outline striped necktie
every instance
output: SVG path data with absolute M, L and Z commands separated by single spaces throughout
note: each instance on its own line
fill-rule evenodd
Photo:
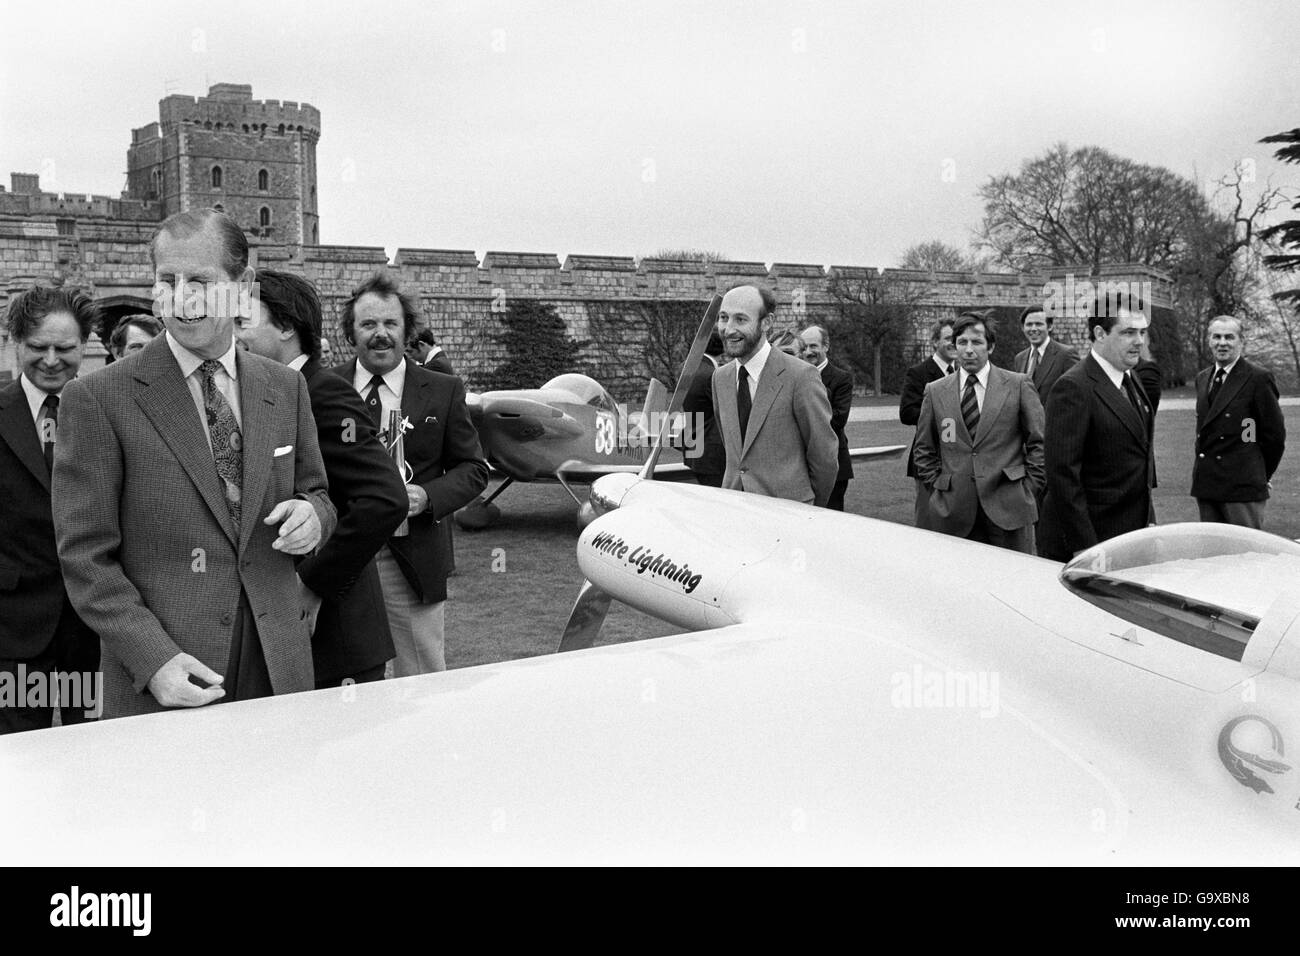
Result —
M 976 375 L 972 374 L 967 376 L 965 388 L 961 400 L 961 413 L 968 432 L 973 440 L 978 426 L 980 414 L 975 388 L 978 381 Z

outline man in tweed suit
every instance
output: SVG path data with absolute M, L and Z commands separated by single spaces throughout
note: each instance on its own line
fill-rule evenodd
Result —
M 313 676 L 307 607 L 293 557 L 311 552 L 334 529 L 335 511 L 330 502 L 306 383 L 296 371 L 234 347 L 232 291 L 252 281 L 246 238 L 234 221 L 212 210 L 180 213 L 164 221 L 152 243 L 156 301 L 167 331 L 141 351 L 65 387 L 52 483 L 58 548 L 70 598 L 77 611 L 102 640 L 105 718 L 313 689 Z
M 722 432 L 727 457 L 723 487 L 826 507 L 838 474 L 838 442 L 832 429 L 830 400 L 817 369 L 772 347 L 767 341 L 776 300 L 769 290 L 744 284 L 725 293 L 719 314 L 718 327 L 729 362 L 716 370 L 712 378 L 714 411 Z

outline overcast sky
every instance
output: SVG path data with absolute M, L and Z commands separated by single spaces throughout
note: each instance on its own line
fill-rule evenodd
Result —
M 1260 177 L 1295 187 L 1300 173 L 1275 162 L 1258 138 L 1300 125 L 1300 3 L 1287 0 L 924 3 L 706 2 L 377 2 L 47 3 L 6 5 L 6 51 L 0 58 L 0 171 L 42 172 L 44 188 L 118 195 L 124 187 L 129 130 L 157 119 L 157 101 L 169 92 L 203 95 L 212 82 L 251 83 L 255 98 L 305 101 L 321 109 L 323 132 L 318 150 L 321 242 L 344 244 L 641 256 L 669 246 L 708 249 L 739 259 L 889 266 L 913 243 L 935 237 L 965 247 L 982 214 L 978 185 L 1058 143 L 1093 145 L 1207 181 L 1252 157 Z

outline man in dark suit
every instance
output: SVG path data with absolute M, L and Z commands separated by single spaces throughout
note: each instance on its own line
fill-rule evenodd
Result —
M 1014 361 L 1014 371 L 1029 375 L 1039 394 L 1041 400 L 1045 403 L 1052 388 L 1060 376 L 1079 362 L 1078 355 L 1061 345 L 1050 336 L 1053 318 L 1042 306 L 1034 305 L 1023 309 L 1020 318 L 1022 331 L 1029 342 L 1029 347 L 1016 354 Z
M 1148 320 L 1142 311 L 1122 307 L 1107 309 L 1107 299 L 1097 299 L 1090 322 L 1091 354 L 1059 378 L 1047 399 L 1046 464 L 1048 489 L 1038 530 L 1040 556 L 1064 562 L 1101 541 L 1148 526 L 1154 519 L 1151 490 L 1156 485 L 1153 443 L 1154 413 L 1133 371 L 1146 340 Z
M 55 706 L 53 690 L 57 688 L 61 722 L 66 725 L 89 719 L 97 704 L 98 638 L 83 622 L 68 599 L 58 559 L 51 503 L 51 467 L 56 443 L 61 434 L 57 426 L 60 392 L 78 373 L 87 340 L 98 316 L 88 295 L 71 289 L 36 286 L 16 296 L 8 306 L 7 327 L 18 353 L 20 377 L 0 391 L 0 734 L 51 727 Z M 43 686 L 37 689 L 28 678 L 44 674 Z
M 1242 325 L 1235 317 L 1224 315 L 1213 318 L 1208 327 L 1209 344 L 1216 363 L 1198 374 L 1196 381 L 1197 434 L 1191 493 L 1197 500 L 1201 520 L 1234 524 L 1261 529 L 1270 480 L 1284 453 L 1286 432 L 1277 389 L 1272 374 L 1242 357 L 1243 346 Z
M 319 300 L 311 284 L 296 275 L 270 270 L 257 271 L 258 299 L 249 318 L 237 321 L 240 346 L 299 371 L 306 381 L 332 500 L 338 513 L 337 527 L 329 539 L 297 565 L 300 579 L 322 601 L 311 638 L 316 688 L 383 679 L 386 662 L 395 656 L 378 572 L 373 559 L 407 515 L 408 501 L 405 486 L 360 396 L 343 378 L 321 367 L 318 354 L 322 320 Z
M 406 484 L 409 518 L 376 557 L 396 652 L 394 677 L 445 670 L 444 609 L 447 576 L 454 568 L 450 516 L 480 494 L 487 485 L 489 471 L 466 406 L 464 384 L 453 375 L 426 370 L 404 356 L 405 344 L 416 334 L 417 316 L 414 304 L 387 275 L 376 274 L 356 288 L 343 308 L 342 331 L 358 357 L 334 370 L 354 386 L 380 429 L 387 430 L 393 412 L 398 411 L 410 476 Z M 390 446 L 398 436 L 390 434 L 387 441 Z
M 407 353 L 416 363 L 429 370 L 450 374 L 455 374 L 452 365 L 445 351 L 440 347 L 434 334 L 429 328 L 423 327 L 417 332 L 407 349 Z
M 245 234 L 232 219 L 212 209 L 169 216 L 152 240 L 156 302 L 167 331 L 137 353 L 66 386 L 59 416 L 66 430 L 53 471 L 54 514 L 60 559 L 73 605 L 102 641 L 104 716 L 125 716 L 225 700 L 244 700 L 314 688 L 307 603 L 296 572 L 296 556 L 309 553 L 332 532 L 335 523 L 305 380 L 286 367 L 234 347 L 234 316 L 247 307 L 253 279 Z
M 955 371 L 955 351 L 952 334 L 954 318 L 946 317 L 931 325 L 930 341 L 933 352 L 931 356 L 907 370 L 900 400 L 899 417 L 902 424 L 917 427 L 926 385 Z M 914 460 L 915 434 L 907 454 L 906 475 L 914 479 L 916 492 L 914 508 L 914 522 L 916 527 L 928 530 L 930 489 L 916 476 Z
M 835 483 L 827 505 L 829 509 L 844 511 L 844 499 L 848 482 L 854 477 L 845 430 L 852 407 L 854 380 L 851 372 L 831 365 L 828 360 L 830 345 L 828 332 L 822 326 L 812 325 L 801 333 L 806 349 L 804 358 L 818 370 L 826 387 L 832 410 L 831 424 L 838 440 L 838 470 Z
M 714 410 L 723 436 L 727 463 L 722 487 L 823 506 L 832 492 L 838 467 L 835 435 L 830 426 L 830 403 L 820 376 L 805 362 L 772 347 L 768 340 L 776 300 L 770 290 L 749 284 L 734 287 L 723 296 L 717 327 L 730 361 L 715 371 L 712 381 Z
M 726 453 L 720 430 L 713 412 L 712 391 L 712 375 L 719 365 L 718 357 L 723 351 L 721 339 L 715 329 L 709 339 L 704 355 L 683 400 L 683 411 L 687 417 L 683 435 L 684 446 L 688 451 L 693 448 L 698 454 L 685 454 L 684 461 L 700 485 L 721 487 L 726 468 Z
M 916 434 L 915 459 L 917 478 L 931 490 L 929 525 L 930 530 L 1029 554 L 1033 553 L 1033 523 L 1037 518 L 1036 491 L 1044 481 L 1043 446 L 1044 413 L 1038 394 L 1027 375 L 1005 371 L 988 362 L 997 335 L 991 319 L 979 313 L 963 313 L 952 326 L 959 367 L 957 374 L 930 383 L 926 388 Z

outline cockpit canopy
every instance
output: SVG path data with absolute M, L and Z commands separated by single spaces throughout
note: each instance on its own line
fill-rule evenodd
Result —
M 1226 658 L 1241 661 L 1248 641 L 1265 613 L 1282 592 L 1300 587 L 1300 545 L 1271 534 L 1232 525 L 1207 523 L 1188 523 L 1144 529 L 1103 542 L 1082 553 L 1063 568 L 1060 578 L 1065 586 L 1084 599 L 1136 625 Z
M 543 389 L 553 389 L 566 391 L 574 395 L 580 403 L 611 412 L 616 412 L 616 406 L 608 392 L 598 383 L 588 376 L 577 373 L 568 373 L 557 376 L 544 384 Z

